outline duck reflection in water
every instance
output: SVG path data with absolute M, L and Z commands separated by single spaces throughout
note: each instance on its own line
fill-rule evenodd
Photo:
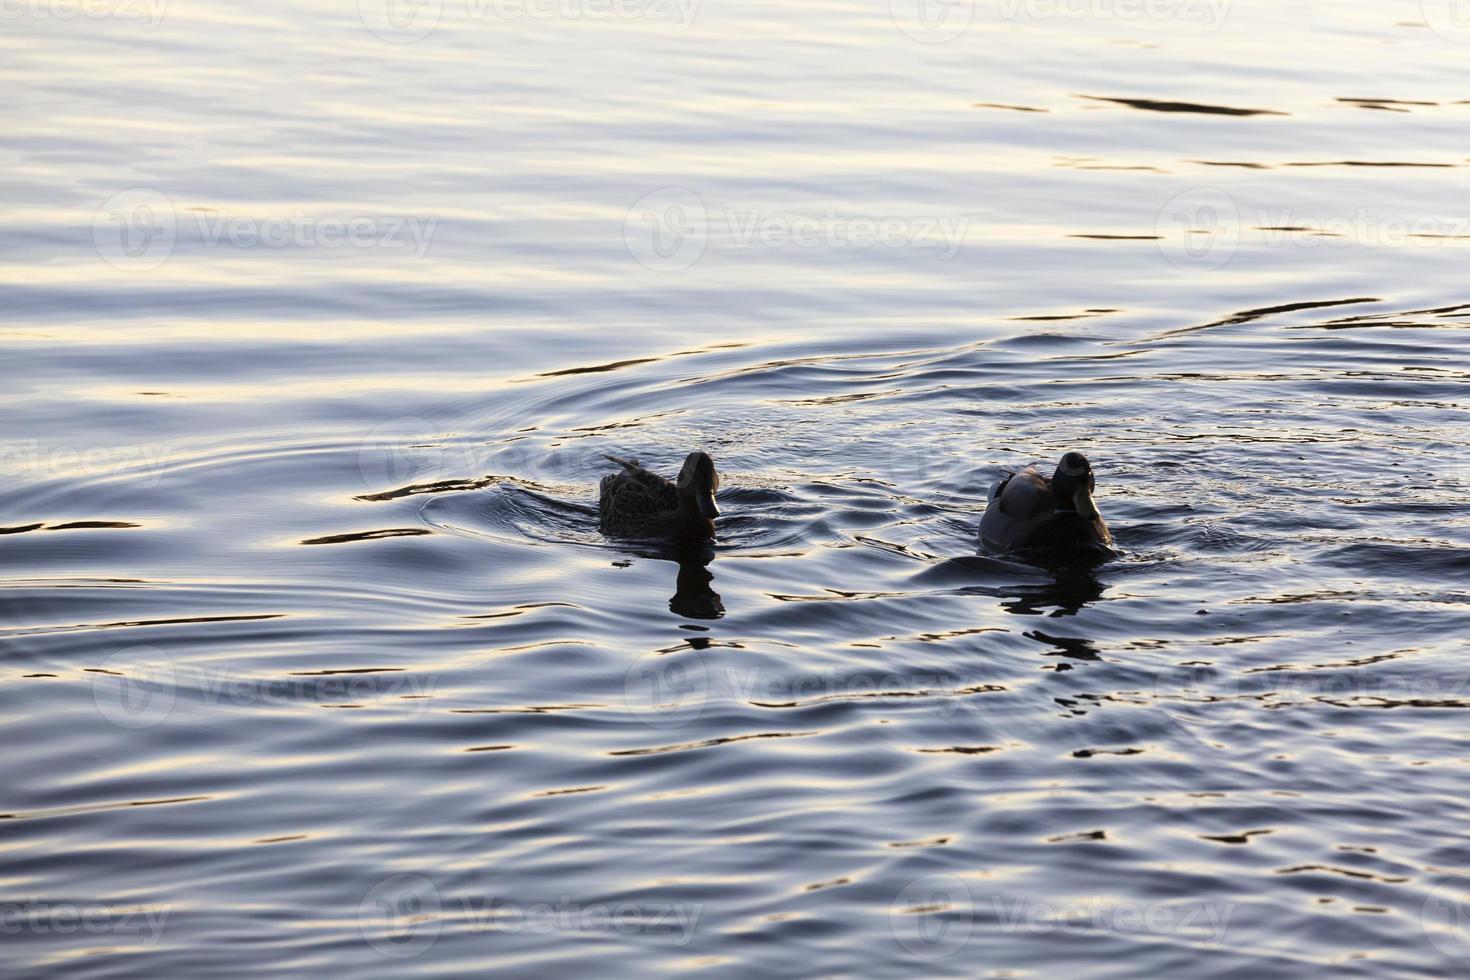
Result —
M 1055 575 L 1051 582 L 1017 587 L 1003 608 L 1016 615 L 1074 616 L 1083 608 L 1099 600 L 1105 588 L 1093 573 L 1094 567 L 1116 556 L 1110 531 L 1092 498 L 1097 483 L 1089 460 L 1080 452 L 1065 453 L 1050 479 L 1030 467 L 1008 474 L 992 490 L 980 529 L 981 550 L 1024 560 Z M 1087 641 L 1038 636 L 1083 656 L 1095 655 Z
M 1053 577 L 1051 581 L 1036 584 L 1017 586 L 1014 591 L 1015 598 L 1002 603 L 1002 608 L 1015 615 L 1032 616 L 1074 616 L 1084 608 L 1098 601 L 1108 588 L 1094 575 L 1090 566 L 1061 566 L 1052 570 Z
M 1000 604 L 1007 612 L 1022 616 L 1071 617 L 1101 598 L 1106 588 L 1092 573 L 1089 567 L 1064 567 L 1056 570 L 1052 582 L 1016 587 L 1011 593 L 1014 597 Z M 1086 637 L 1062 635 L 1038 628 L 1024 632 L 1024 636 L 1052 648 L 1049 654 L 1073 660 L 1094 661 L 1102 659 L 1094 641 Z
M 922 578 L 930 584 L 946 587 L 958 594 L 981 595 L 1000 600 L 1000 607 L 1012 615 L 1042 617 L 1073 617 L 1102 598 L 1108 587 L 1096 576 L 1094 563 L 1078 563 L 1031 567 L 1026 578 L 1017 582 L 1017 575 L 1026 567 L 1009 560 L 982 555 L 953 558 L 931 568 Z
M 634 461 L 607 456 L 621 471 L 604 477 L 600 484 L 599 521 L 603 533 L 613 537 L 657 539 L 664 543 L 655 550 L 641 552 L 643 557 L 675 562 L 679 567 L 675 593 L 669 601 L 669 608 L 675 615 L 696 619 L 718 619 L 725 613 L 721 598 L 710 586 L 714 576 L 707 568 L 713 558 L 714 520 L 720 513 L 714 499 L 721 480 L 712 460 L 704 451 L 689 453 L 676 481 L 670 481 L 644 468 Z
M 999 600 L 999 607 L 1012 615 L 1053 619 L 1077 617 L 1082 610 L 1100 601 L 1109 587 L 1095 574 L 1101 563 L 1095 560 L 1054 561 L 1044 564 L 1023 565 L 1012 559 L 982 554 L 950 559 L 931 569 L 925 577 L 930 583 L 947 586 L 962 594 L 982 595 Z M 1077 660 L 1101 659 L 1093 639 L 1075 635 L 1075 627 L 1065 636 L 1058 630 L 1036 628 L 1024 632 L 1024 636 L 1053 648 L 1055 655 Z M 1030 572 L 1018 581 L 1018 573 Z
M 710 587 L 714 577 L 708 567 L 714 556 L 713 548 L 703 547 L 680 549 L 672 556 L 664 556 L 678 564 L 675 594 L 669 599 L 669 610 L 676 615 L 693 619 L 703 619 L 708 620 L 721 618 L 725 612 L 721 596 Z

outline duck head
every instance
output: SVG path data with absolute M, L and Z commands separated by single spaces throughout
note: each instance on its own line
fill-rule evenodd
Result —
M 681 496 L 691 498 L 700 515 L 706 519 L 712 520 L 720 515 L 713 496 L 719 487 L 719 476 L 711 458 L 703 451 L 695 451 L 687 457 L 676 481 L 676 488 Z
M 1095 479 L 1089 462 L 1083 454 L 1074 451 L 1066 453 L 1062 458 L 1051 481 L 1051 487 L 1058 511 L 1074 511 L 1087 521 L 1095 521 L 1100 515 L 1092 497 L 1095 486 Z

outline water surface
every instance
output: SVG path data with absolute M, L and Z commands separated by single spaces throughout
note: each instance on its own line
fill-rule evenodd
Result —
M 393 10 L 364 4 L 131 5 L 71 17 L 43 4 L 7 12 L 0 260 L 6 432 L 0 448 L 0 720 L 10 749 L 0 770 L 6 963 L 18 976 L 197 976 L 338 969 L 354 976 L 607 974 L 1246 976 L 1456 975 L 1470 962 L 1465 639 L 1470 622 L 1464 180 L 1468 35 L 1437 3 L 1129 5 L 770 3 L 492 5 L 452 0 Z M 1050 571 L 975 552 L 985 493 L 1003 469 L 1087 451 L 1123 557 L 1093 570 Z M 595 489 L 614 452 L 670 473 L 697 447 L 723 472 L 719 546 L 703 557 L 602 538 Z

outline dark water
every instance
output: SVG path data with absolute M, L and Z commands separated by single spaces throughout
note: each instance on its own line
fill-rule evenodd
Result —
M 403 975 L 703 975 L 1456 976 L 1470 968 L 1470 743 L 1466 219 L 1467 33 L 1436 4 L 1168 4 L 1131 19 L 1114 6 L 975 5 L 961 30 L 898 4 L 708 4 L 599 19 L 575 4 L 547 17 L 445 1 L 427 35 L 331 5 L 166 6 L 158 23 L 18 7 L 4 38 L 10 79 L 0 266 L 6 431 L 1 450 L 0 921 L 5 972 L 18 976 Z M 1071 450 L 1088 452 L 1122 558 L 1060 573 L 975 553 L 986 490 L 1003 469 Z M 604 540 L 596 531 L 596 486 L 611 451 L 670 473 L 693 448 L 710 451 L 723 473 L 719 546 L 705 557 Z

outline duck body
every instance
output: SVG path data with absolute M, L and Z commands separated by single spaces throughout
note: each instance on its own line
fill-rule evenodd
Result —
M 1111 534 L 1105 521 L 1092 500 L 1095 479 L 1085 455 L 1073 452 L 1065 454 L 1053 477 L 1049 479 L 1032 467 L 1008 475 L 992 488 L 980 528 L 981 544 L 997 553 L 1038 552 L 1049 556 L 1106 558 L 1113 555 Z
M 671 481 L 644 468 L 636 462 L 610 456 L 604 457 L 621 466 L 620 471 L 604 477 L 600 483 L 599 504 L 599 521 L 602 533 L 614 537 L 663 539 L 678 544 L 690 544 L 711 541 L 716 537 L 713 518 L 720 515 L 713 498 L 719 481 L 712 461 L 705 453 L 695 452 L 688 457 L 677 481 Z

